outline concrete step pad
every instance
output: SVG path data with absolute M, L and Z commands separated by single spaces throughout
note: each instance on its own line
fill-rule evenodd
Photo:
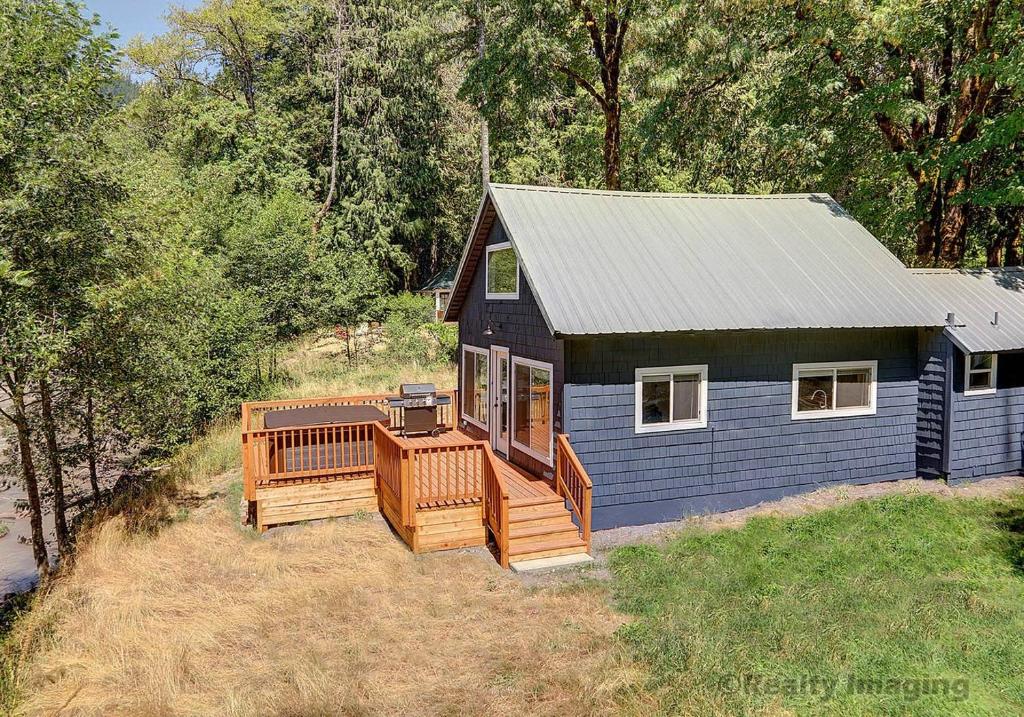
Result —
M 593 562 L 594 558 L 586 553 L 576 553 L 573 554 L 529 560 L 524 560 L 510 563 L 511 570 L 519 573 L 576 566 L 588 564 Z

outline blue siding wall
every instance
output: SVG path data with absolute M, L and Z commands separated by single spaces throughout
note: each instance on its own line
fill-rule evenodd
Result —
M 459 318 L 459 357 L 463 343 L 487 349 L 492 345 L 508 348 L 511 356 L 552 363 L 553 371 L 552 382 L 554 413 L 553 427 L 557 433 L 561 431 L 561 393 L 563 381 L 563 342 L 552 337 L 524 275 L 520 269 L 518 300 L 486 300 L 485 271 L 486 256 L 482 256 L 478 264 Z M 510 460 L 537 474 L 551 474 L 552 469 L 532 457 L 510 448 Z M 497 220 L 488 237 L 487 246 L 509 241 L 502 225 Z M 483 336 L 489 320 L 494 335 Z
M 965 364 L 963 352 L 951 347 L 953 353 L 952 400 L 949 479 L 953 482 L 1019 473 L 1022 467 L 1022 432 L 1024 428 L 1024 354 L 1018 353 L 999 354 L 997 374 L 997 392 L 993 394 L 970 396 L 964 395 Z
M 566 429 L 594 484 L 594 528 L 677 519 L 683 515 L 735 508 L 836 483 L 857 483 L 916 476 L 916 437 L 918 429 L 918 340 L 916 330 L 850 330 L 828 331 L 721 332 L 663 337 L 634 337 L 566 340 Z M 794 421 L 791 417 L 792 363 L 859 360 L 879 361 L 878 412 L 873 416 Z M 634 431 L 634 370 L 639 367 L 709 364 L 708 428 L 638 435 Z
M 918 471 L 922 476 L 939 477 L 945 473 L 943 446 L 946 416 L 945 409 L 946 397 L 947 365 L 953 350 L 952 345 L 940 329 L 924 329 L 919 332 L 918 366 L 919 370 L 919 398 L 917 432 Z

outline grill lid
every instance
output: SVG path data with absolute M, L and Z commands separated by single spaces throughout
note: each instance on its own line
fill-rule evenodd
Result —
M 403 398 L 408 397 L 435 395 L 436 391 L 435 385 L 431 383 L 420 383 L 416 384 L 402 384 L 400 388 L 400 394 Z

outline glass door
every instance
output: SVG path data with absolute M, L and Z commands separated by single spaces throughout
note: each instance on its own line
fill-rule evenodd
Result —
M 492 366 L 490 392 L 492 399 L 492 412 L 490 423 L 490 437 L 493 449 L 507 457 L 509 449 L 509 350 L 503 347 L 491 346 L 490 362 Z

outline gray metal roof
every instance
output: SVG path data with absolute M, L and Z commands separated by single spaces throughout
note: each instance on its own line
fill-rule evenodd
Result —
M 457 265 L 452 265 L 440 271 L 428 280 L 419 290 L 421 292 L 431 292 L 437 290 L 450 290 L 454 284 L 458 267 Z
M 945 312 L 954 314 L 954 325 L 946 327 L 946 333 L 963 350 L 969 353 L 1005 351 L 1024 349 L 1024 270 L 1017 268 L 1004 269 L 956 270 L 920 269 L 912 271 L 915 277 L 929 293 L 937 305 Z M 999 314 L 998 324 L 994 323 L 997 310 Z
M 938 326 L 945 315 L 928 304 L 914 276 L 881 244 L 826 194 L 758 196 L 696 195 L 594 191 L 491 184 L 489 195 L 508 234 L 552 333 L 571 335 L 746 329 Z

